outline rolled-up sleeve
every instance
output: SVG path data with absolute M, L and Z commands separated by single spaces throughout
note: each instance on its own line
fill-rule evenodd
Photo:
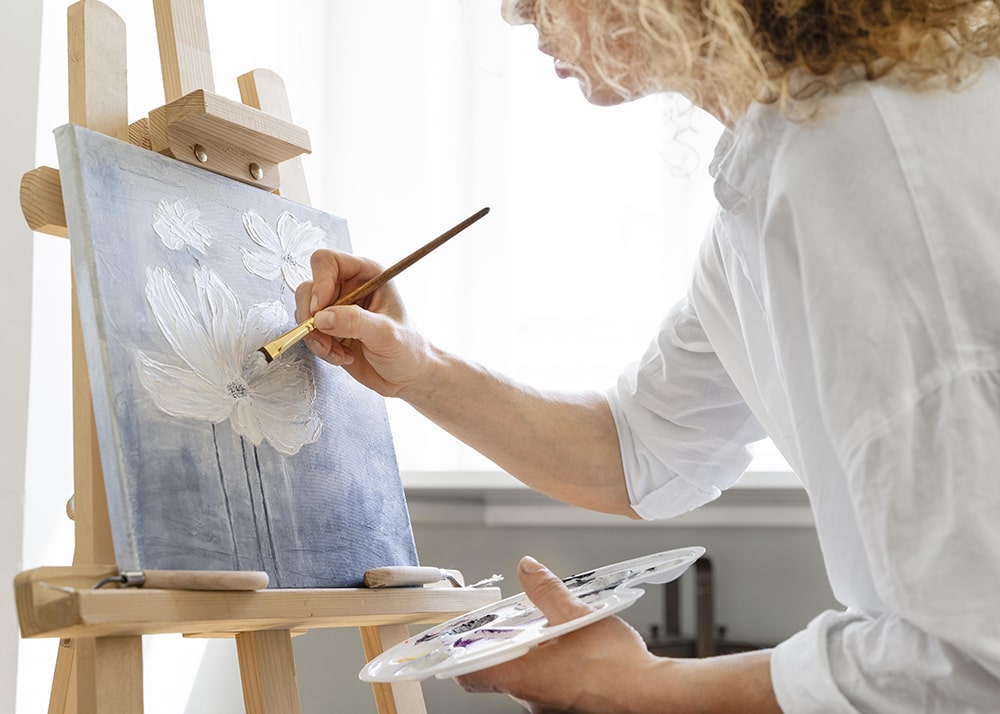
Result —
M 634 512 L 647 519 L 665 518 L 684 513 L 712 500 L 741 476 L 753 456 L 750 444 L 765 437 L 764 432 L 732 382 L 712 348 L 689 301 L 683 299 L 665 316 L 658 333 L 641 360 L 627 368 L 606 395 L 617 427 L 629 495 Z

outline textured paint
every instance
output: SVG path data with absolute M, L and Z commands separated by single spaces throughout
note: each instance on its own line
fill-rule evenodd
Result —
M 292 291 L 302 282 L 311 276 L 310 257 L 316 250 L 326 247 L 323 232 L 309 221 L 302 222 L 289 212 L 282 212 L 274 229 L 256 210 L 250 210 L 243 215 L 243 225 L 248 235 L 259 248 L 255 250 L 242 249 L 243 262 L 249 272 L 271 281 L 281 276 Z
M 182 198 L 172 202 L 166 199 L 160 200 L 153 216 L 153 229 L 165 246 L 173 250 L 179 250 L 189 246 L 203 254 L 212 240 L 209 231 L 200 219 L 200 213 L 192 201 Z
M 322 422 L 316 410 L 316 395 L 311 364 L 299 353 L 284 356 L 272 365 L 251 358 L 258 349 L 288 324 L 290 317 L 278 302 L 253 305 L 245 314 L 231 288 L 212 270 L 198 267 L 193 274 L 200 302 L 199 314 L 187 304 L 171 274 L 161 268 L 147 270 L 146 298 L 161 332 L 185 366 L 167 364 L 152 359 L 137 348 L 140 380 L 160 409 L 172 416 L 219 422 L 229 419 L 235 432 L 255 446 L 265 440 L 281 454 L 293 455 L 320 436 Z

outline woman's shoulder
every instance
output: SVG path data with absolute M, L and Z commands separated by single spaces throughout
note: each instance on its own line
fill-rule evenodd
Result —
M 994 129 L 1000 114 L 1000 60 L 990 59 L 961 85 L 954 87 L 931 81 L 923 86 L 897 81 L 891 75 L 877 80 L 857 79 L 799 109 L 801 117 L 773 105 L 754 107 L 747 117 L 752 131 L 778 137 L 772 147 L 773 170 L 779 176 L 787 173 L 795 181 L 826 167 L 838 170 L 861 169 L 900 155 L 933 153 L 936 146 L 948 146 L 954 150 L 1000 150 L 1000 139 Z M 762 133 L 761 126 L 772 127 Z

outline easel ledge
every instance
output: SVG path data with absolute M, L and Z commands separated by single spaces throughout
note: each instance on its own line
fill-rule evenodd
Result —
M 91 589 L 95 582 L 118 573 L 116 568 L 76 566 L 72 567 L 44 567 L 22 572 L 14 580 L 21 632 L 23 637 L 112 637 L 183 632 L 188 635 L 209 636 L 233 636 L 241 632 L 271 630 L 303 631 L 318 628 L 341 627 L 372 627 L 395 624 L 433 624 L 497 601 L 501 596 L 498 588 L 461 588 L 443 587 L 380 589 L 297 589 L 248 591 L 196 591 L 125 588 Z

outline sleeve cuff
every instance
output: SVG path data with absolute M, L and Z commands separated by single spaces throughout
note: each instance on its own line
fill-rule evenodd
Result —
M 648 463 L 649 457 L 644 450 L 636 447 L 633 434 L 625 422 L 615 388 L 610 388 L 604 395 L 608 403 L 616 425 L 621 453 L 631 456 L 630 460 L 623 455 L 623 467 L 630 504 L 637 515 L 646 520 L 655 520 L 669 518 L 692 510 L 719 497 L 722 493 L 719 488 L 710 484 L 703 488 L 675 473 L 664 481 L 665 466 Z M 659 474 L 659 478 L 653 479 L 653 473 Z
M 828 645 L 832 629 L 842 627 L 846 622 L 864 617 L 843 612 L 827 611 L 814 618 L 806 628 L 775 647 L 771 659 L 771 671 L 772 685 L 779 705 L 785 714 L 856 714 L 856 709 L 844 696 L 832 676 Z

